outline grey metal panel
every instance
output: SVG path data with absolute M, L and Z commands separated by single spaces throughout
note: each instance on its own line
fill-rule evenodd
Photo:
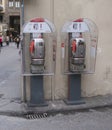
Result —
M 75 75 L 70 75 L 69 78 L 69 95 L 68 99 L 71 100 L 80 100 L 81 96 L 81 74 L 77 74 Z
M 75 105 L 84 103 L 84 102 L 81 98 L 81 74 L 74 74 L 76 75 L 71 75 L 67 78 L 69 78 L 68 81 L 69 79 L 68 84 L 68 99 L 66 100 L 65 101 L 66 104 L 71 105 Z
M 30 86 L 31 84 L 30 88 L 31 92 L 31 97 L 30 101 L 28 105 L 31 106 L 45 106 L 46 104 L 44 98 L 43 82 L 43 76 L 31 76 L 30 81 Z

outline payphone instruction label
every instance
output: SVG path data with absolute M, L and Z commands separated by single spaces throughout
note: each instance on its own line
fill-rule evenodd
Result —
M 36 22 L 38 23 L 34 22 L 28 22 L 23 28 L 23 33 L 51 33 L 51 29 L 47 23 L 45 22 Z
M 89 29 L 86 23 L 84 22 L 71 22 L 68 27 L 68 28 L 63 31 L 68 32 L 85 32 L 89 31 Z

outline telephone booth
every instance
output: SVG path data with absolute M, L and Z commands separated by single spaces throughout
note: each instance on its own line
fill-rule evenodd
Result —
M 31 85 L 29 85 L 30 91 L 30 96 L 28 101 L 26 101 L 29 106 L 42 106 L 46 105 L 46 102 L 44 98 L 44 79 L 43 81 L 44 76 L 50 76 L 54 75 L 55 71 L 56 55 L 56 33 L 54 25 L 49 21 L 47 19 L 41 18 L 36 18 L 32 19 L 23 25 L 23 29 L 22 31 L 23 35 L 22 44 L 22 68 L 23 84 L 24 98 L 27 97 L 26 94 L 28 83 Z
M 69 86 L 68 99 L 65 101 L 69 104 L 79 104 L 84 102 L 81 99 L 81 74 L 87 74 L 94 73 L 95 71 L 96 53 L 97 49 L 98 37 L 98 30 L 96 24 L 92 21 L 89 19 L 81 18 L 71 21 L 70 21 L 64 24 L 61 31 L 61 36 L 62 40 L 61 45 L 61 69 L 63 74 L 67 74 L 68 76 L 68 88 Z

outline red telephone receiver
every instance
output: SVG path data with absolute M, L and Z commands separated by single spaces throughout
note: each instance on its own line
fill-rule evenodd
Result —
M 72 52 L 76 52 L 76 40 L 73 40 L 72 43 Z
M 30 44 L 30 49 L 29 47 L 30 51 L 31 55 L 34 51 L 34 40 L 32 40 Z

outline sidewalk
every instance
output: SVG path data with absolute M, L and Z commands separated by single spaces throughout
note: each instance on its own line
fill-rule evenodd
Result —
M 31 113 L 54 113 L 52 112 L 56 113 L 60 112 L 60 113 L 72 111 L 76 112 L 81 111 L 87 110 L 89 109 L 105 107 L 112 106 L 112 95 L 107 95 L 103 96 L 99 96 L 88 98 L 84 98 L 85 104 L 77 105 L 67 105 L 61 100 L 55 101 L 51 101 L 47 102 L 48 104 L 48 106 L 42 107 L 27 107 L 27 105 L 19 100 L 17 99 L 12 100 L 0 99 L 0 114 L 3 115 L 16 115 L 20 116 L 26 114 L 30 112 Z

